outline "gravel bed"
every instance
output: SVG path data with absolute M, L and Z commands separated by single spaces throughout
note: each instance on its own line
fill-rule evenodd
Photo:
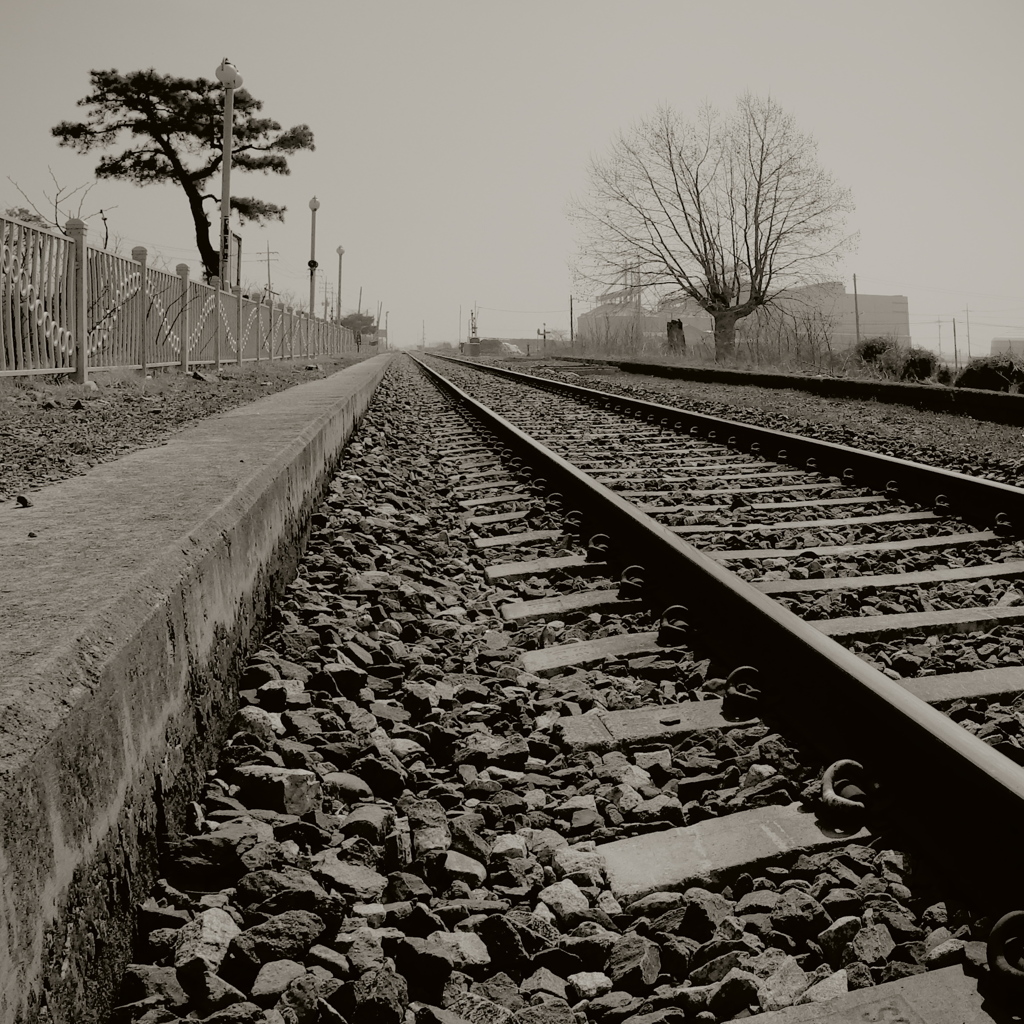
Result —
M 0 378 L 0 502 L 88 471 L 95 464 L 110 461 L 137 449 L 160 444 L 174 432 L 198 420 L 253 401 L 280 390 L 326 376 L 358 361 L 355 357 L 321 359 L 314 363 L 276 361 L 225 366 L 218 375 L 209 367 L 185 376 L 176 371 L 156 372 L 148 379 L 130 371 L 109 372 L 95 371 L 91 385 L 77 386 L 65 375 Z
M 1024 450 L 1020 428 L 958 416 L 853 399 L 829 399 L 797 391 L 732 385 L 662 380 L 624 373 L 604 374 L 595 382 L 570 370 L 539 366 L 527 372 L 609 392 L 773 428 L 1024 487 Z
M 1024 665 L 1024 626 L 1008 625 L 996 626 L 987 631 L 928 636 L 909 636 L 886 642 L 849 641 L 846 646 L 865 660 L 893 678 L 915 678 L 1004 667 Z
M 741 502 L 722 506 L 712 511 L 703 511 L 698 514 L 690 511 L 664 513 L 652 502 L 645 501 L 644 505 L 653 505 L 652 515 L 665 516 L 666 525 L 697 525 L 720 526 L 748 525 L 752 528 L 763 525 L 799 520 L 828 519 L 880 513 L 894 513 L 919 511 L 918 507 L 898 502 L 873 502 L 862 504 L 827 506 L 809 506 L 797 508 L 754 508 Z M 679 503 L 666 501 L 660 508 L 673 508 Z M 768 502 L 767 497 L 764 501 L 758 500 L 759 505 L 776 504 Z
M 983 971 L 985 922 L 958 906 L 907 857 L 878 838 L 733 878 L 722 888 L 657 893 L 622 907 L 610 893 L 592 847 L 603 839 L 648 832 L 760 805 L 814 799 L 821 766 L 806 764 L 787 740 L 766 723 L 703 731 L 674 744 L 605 754 L 566 752 L 558 742 L 556 717 L 595 709 L 703 698 L 723 691 L 725 668 L 686 648 L 545 680 L 523 673 L 517 658 L 528 648 L 652 625 L 647 616 L 585 616 L 578 621 L 503 628 L 498 608 L 517 591 L 487 585 L 464 518 L 434 468 L 451 444 L 432 433 L 444 421 L 435 392 L 406 364 L 393 365 L 348 449 L 323 507 L 315 514 L 308 553 L 240 681 L 241 710 L 185 834 L 172 837 L 159 884 L 139 910 L 137 962 L 127 969 L 114 1023 L 159 1024 L 184 1018 L 226 1022 L 389 1024 L 666 1024 L 722 1021 L 960 962 Z
M 885 575 L 999 564 L 1007 561 L 1020 560 L 1024 552 L 1024 542 L 1007 542 L 995 540 L 946 549 L 894 550 L 874 551 L 840 555 L 816 555 L 813 551 L 789 557 L 772 559 L 735 559 L 728 562 L 729 567 L 741 578 L 750 581 L 801 580 Z
M 865 589 L 819 593 L 815 592 L 775 595 L 779 602 L 804 619 L 814 620 L 850 616 L 868 616 L 942 610 L 1018 606 L 1023 600 L 1019 581 L 1002 578 L 983 578 L 979 580 L 951 581 L 939 583 L 892 586 L 876 592 Z
M 704 550 L 724 550 L 781 549 L 800 550 L 818 547 L 862 544 L 955 535 L 964 532 L 962 524 L 946 520 L 925 521 L 920 522 L 854 525 L 762 531 L 757 528 L 726 533 L 692 533 L 684 535 L 687 541 Z M 788 521 L 784 518 L 777 521 Z

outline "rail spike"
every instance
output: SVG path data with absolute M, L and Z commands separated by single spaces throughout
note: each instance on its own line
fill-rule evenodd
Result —
M 761 709 L 763 695 L 758 671 L 754 666 L 744 665 L 733 670 L 728 676 L 722 706 L 723 717 L 732 720 L 745 720 L 755 717 Z
M 865 778 L 864 768 L 859 762 L 843 758 L 829 766 L 822 777 L 820 802 L 822 810 L 827 817 L 838 820 L 846 829 L 853 823 L 859 823 L 867 813 L 869 808 L 867 791 L 870 787 Z
M 588 562 L 603 562 L 607 560 L 610 543 L 610 539 L 608 535 L 599 533 L 592 536 L 588 542 L 586 558 Z
M 562 527 L 565 533 L 575 535 L 579 535 L 583 527 L 583 516 L 581 511 L 575 509 L 571 509 L 564 514 L 562 522 Z
M 681 605 L 673 605 L 666 609 L 662 615 L 657 640 L 658 646 L 671 647 L 682 645 L 686 642 L 690 632 L 690 628 L 687 619 L 688 612 L 687 608 Z
M 993 976 L 1003 987 L 1010 987 L 1018 993 L 1024 993 L 1024 921 L 1024 910 L 1006 913 L 996 921 L 991 930 L 987 943 L 987 960 Z
M 639 598 L 643 592 L 646 582 L 646 572 L 643 566 L 637 565 L 631 565 L 622 571 L 617 595 L 618 599 L 632 599 Z

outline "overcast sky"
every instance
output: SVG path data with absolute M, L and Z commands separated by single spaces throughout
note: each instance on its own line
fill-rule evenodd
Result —
M 74 102 L 87 93 L 89 69 L 141 69 L 210 79 L 223 56 L 233 60 L 267 115 L 287 126 L 305 121 L 315 132 L 316 151 L 292 156 L 290 177 L 235 175 L 232 190 L 288 206 L 286 223 L 244 230 L 244 279 L 265 284 L 268 266 L 257 258 L 269 246 L 274 290 L 308 296 L 309 198 L 318 195 L 317 255 L 332 295 L 337 281 L 337 245 L 345 246 L 342 306 L 387 309 L 392 342 L 416 344 L 425 320 L 427 341 L 455 340 L 475 302 L 483 336 L 527 337 L 543 326 L 568 329 L 574 232 L 565 215 L 567 200 L 583 189 L 588 159 L 605 151 L 614 133 L 666 102 L 690 116 L 704 100 L 729 108 L 741 92 L 769 94 L 819 141 L 819 161 L 854 192 L 859 248 L 843 268 L 848 291 L 856 272 L 860 292 L 908 295 L 913 342 L 951 354 L 953 317 L 965 347 L 969 307 L 972 352 L 987 352 L 992 336 L 1024 336 L 1022 40 L 1024 5 L 1020 0 L 688 0 L 359 0 L 246 1 L 37 0 L 5 6 L 0 37 L 1 208 L 23 204 L 9 176 L 42 207 L 51 169 L 64 186 L 89 182 L 97 159 L 58 148 L 49 128 L 79 115 Z M 200 270 L 185 196 L 173 187 L 100 182 L 87 200 L 85 213 L 104 207 L 123 254 L 142 243 L 171 269 L 182 260 Z M 102 242 L 101 224 L 92 220 L 89 241 Z

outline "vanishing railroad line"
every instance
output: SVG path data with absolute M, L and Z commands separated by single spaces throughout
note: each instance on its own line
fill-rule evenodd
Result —
M 501 607 L 509 626 L 556 622 L 522 660 L 529 671 L 544 676 L 660 656 L 685 637 L 740 670 L 734 680 L 716 680 L 719 695 L 655 692 L 656 707 L 584 716 L 561 724 L 563 740 L 598 750 L 630 742 L 650 745 L 754 714 L 784 722 L 826 761 L 838 759 L 860 793 L 850 821 L 876 813 L 915 850 L 926 849 L 996 916 L 1021 904 L 1010 821 L 1024 796 L 1019 722 L 1003 713 L 1024 690 L 1021 596 L 1014 585 L 1024 574 L 1017 529 L 1024 521 L 1024 491 L 838 446 L 502 371 L 483 372 L 449 360 L 430 364 L 451 379 L 447 389 L 468 406 L 470 395 L 491 408 L 470 412 L 502 450 L 499 460 L 471 447 L 459 493 L 480 550 L 500 559 L 486 570 L 491 582 L 525 586 L 528 594 Z M 558 643 L 557 630 L 585 616 L 632 615 L 646 608 L 655 628 L 631 624 L 615 634 Z M 968 659 L 947 654 L 958 636 L 983 632 L 986 660 L 957 671 Z M 639 890 L 657 884 L 647 863 Z M 623 864 L 641 856 L 637 845 L 623 853 Z

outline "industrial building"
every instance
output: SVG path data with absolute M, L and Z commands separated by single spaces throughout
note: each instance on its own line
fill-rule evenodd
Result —
M 858 335 L 862 338 L 882 336 L 895 338 L 900 345 L 911 346 L 908 296 L 861 294 L 856 297 L 839 281 L 797 287 L 784 291 L 776 298 L 771 311 L 758 311 L 737 323 L 738 339 L 750 338 L 758 332 L 776 332 L 782 327 L 796 334 L 827 335 L 830 346 L 837 350 L 852 346 Z M 713 340 L 713 320 L 694 300 L 677 296 L 666 296 L 652 308 L 645 306 L 637 289 L 624 289 L 604 295 L 598 306 L 577 318 L 580 339 L 601 343 L 622 339 L 661 341 L 666 340 L 669 321 L 679 321 L 687 347 Z
M 1015 357 L 1024 358 L 1024 338 L 993 338 L 991 342 L 990 355 L 1006 354 L 1011 355 Z

